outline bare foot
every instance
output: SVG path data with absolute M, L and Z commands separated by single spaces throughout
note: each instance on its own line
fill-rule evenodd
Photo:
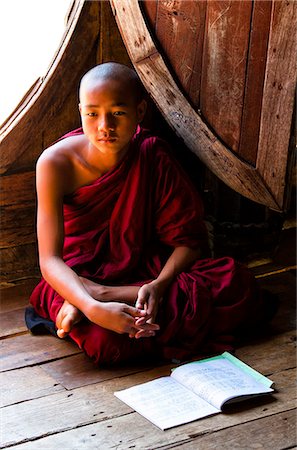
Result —
M 78 323 L 83 317 L 83 314 L 74 306 L 65 300 L 56 318 L 56 325 L 58 329 L 57 332 L 58 337 L 63 338 L 67 336 L 72 329 L 74 325 Z

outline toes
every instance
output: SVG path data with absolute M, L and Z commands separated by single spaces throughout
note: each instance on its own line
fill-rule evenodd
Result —
M 75 321 L 73 316 L 69 314 L 63 318 L 60 329 L 61 329 L 65 336 L 70 332 L 73 326 Z
M 57 333 L 58 337 L 63 338 L 65 338 L 69 333 L 72 330 L 73 326 L 81 320 L 82 316 L 77 309 L 65 301 L 56 317 L 56 321 Z
M 62 329 L 58 329 L 57 332 L 57 336 L 62 339 L 66 337 L 68 333 L 67 333 L 61 328 Z
M 60 329 L 61 327 L 62 317 L 61 308 L 56 317 L 56 319 L 55 323 L 57 328 Z

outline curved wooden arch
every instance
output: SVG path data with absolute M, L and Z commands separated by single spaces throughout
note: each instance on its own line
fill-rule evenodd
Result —
M 233 189 L 252 200 L 279 211 L 283 210 L 284 204 L 286 174 L 288 159 L 288 147 L 293 106 L 296 69 L 293 56 L 296 49 L 296 42 L 294 29 L 296 22 L 296 10 L 294 2 L 276 2 L 274 6 L 276 13 L 276 18 L 273 24 L 274 32 L 270 37 L 264 91 L 259 146 L 260 150 L 255 167 L 241 160 L 225 146 L 219 140 L 206 125 L 199 114 L 194 110 L 178 87 L 155 44 L 149 31 L 137 0 L 110 0 L 116 20 L 131 59 L 142 81 L 166 119 L 191 150 L 224 182 Z M 287 77 L 284 83 L 282 77 L 282 92 L 275 95 L 275 87 L 279 69 L 278 58 L 287 64 Z M 280 123 L 285 140 L 278 137 Z

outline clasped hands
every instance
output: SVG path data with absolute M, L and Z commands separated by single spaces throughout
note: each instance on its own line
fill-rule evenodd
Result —
M 162 295 L 157 283 L 152 282 L 145 284 L 139 288 L 136 301 L 134 306 L 121 302 L 114 301 L 108 302 L 98 302 L 92 303 L 91 309 L 87 317 L 93 322 L 105 328 L 116 332 L 120 334 L 127 333 L 132 338 L 152 337 L 160 329 L 159 325 L 155 323 L 159 303 Z
M 133 337 L 137 338 L 154 336 L 156 331 L 160 329 L 159 325 L 154 322 L 157 314 L 159 303 L 162 298 L 158 289 L 152 281 L 151 283 L 145 284 L 139 289 L 135 307 L 141 310 L 141 316 L 135 318 L 135 331 L 133 330 L 129 333 L 129 337 Z

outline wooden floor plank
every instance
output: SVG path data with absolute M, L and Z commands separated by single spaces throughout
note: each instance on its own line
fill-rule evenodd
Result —
M 41 365 L 42 369 L 67 389 L 72 389 L 78 387 L 100 382 L 150 369 L 153 365 L 136 364 L 127 364 L 112 368 L 101 368 L 97 366 L 82 353 Z M 296 338 L 296 330 L 267 338 L 261 342 L 255 342 L 247 346 L 240 348 L 236 351 L 236 356 L 245 361 L 252 361 L 253 367 L 268 376 L 285 368 L 292 368 L 296 366 L 296 354 L 295 350 Z
M 29 439 L 34 439 L 96 422 L 125 415 L 132 411 L 129 407 L 119 400 L 113 395 L 114 391 L 126 388 L 132 385 L 156 378 L 162 372 L 168 373 L 168 367 L 164 367 L 141 373 L 76 389 L 66 392 L 59 393 L 10 406 L 3 409 L 3 421 L 2 445 L 10 445 L 24 442 Z M 195 429 L 201 432 L 211 429 L 220 429 L 260 418 L 269 416 L 292 409 L 296 406 L 295 370 L 289 370 L 274 375 L 279 390 L 273 396 L 255 399 L 252 403 L 252 407 L 248 408 L 248 404 L 234 405 L 233 414 L 221 414 L 195 422 L 195 426 L 188 424 L 178 428 L 180 430 L 179 439 L 184 439 L 189 433 L 193 435 Z M 156 427 L 136 413 L 130 422 L 130 431 L 134 437 L 145 429 L 148 435 L 154 431 Z M 162 433 L 157 433 L 157 436 L 162 437 Z M 140 419 L 141 429 L 138 428 Z
M 177 427 L 175 440 L 173 430 L 160 431 L 155 428 L 148 431 L 142 422 L 133 416 L 129 415 L 102 423 L 91 425 L 44 438 L 31 442 L 10 447 L 13 450 L 39 450 L 40 448 L 53 449 L 60 447 L 73 450 L 92 450 L 96 449 L 105 450 L 113 449 L 122 450 L 146 450 L 169 449 L 173 448 L 180 449 L 204 450 L 211 449 L 224 449 L 229 450 L 238 449 L 243 450 L 269 448 L 274 450 L 290 448 L 296 444 L 295 423 L 296 411 L 286 411 L 267 418 L 259 419 L 259 421 L 251 422 L 217 431 L 207 430 L 201 433 L 201 438 L 197 437 L 197 433 L 194 427 L 196 423 L 191 424 L 192 430 L 186 435 L 182 435 Z M 133 436 L 131 432 L 131 423 L 135 421 L 138 431 Z M 268 445 L 272 442 L 273 446 Z
M 24 316 L 24 307 L 10 311 L 0 313 L 0 322 L 1 326 L 0 333 L 0 338 L 6 337 L 15 334 L 22 332 L 27 331 L 27 327 L 25 323 Z
M 296 367 L 296 329 L 282 334 L 273 336 L 265 339 L 252 342 L 250 344 L 240 348 L 235 353 L 238 358 L 246 362 L 250 361 L 250 364 L 254 369 L 259 371 L 266 376 L 268 376 L 282 370 Z
M 40 367 L 36 366 L 37 367 L 28 367 L 0 373 L 0 380 L 1 392 L 0 401 L 1 407 L 36 398 L 45 396 L 56 392 L 65 390 L 65 388 L 56 382 L 54 378 L 44 372 Z
M 93 363 L 86 355 L 83 354 L 73 355 L 73 356 L 48 363 L 42 365 L 42 369 L 49 374 L 59 383 L 69 390 L 75 388 L 109 380 L 115 378 L 125 376 L 150 369 L 154 366 L 153 364 L 135 363 L 125 364 L 121 366 L 117 366 L 116 368 L 100 368 Z
M 33 289 L 37 284 L 39 279 L 34 278 L 32 279 L 27 279 L 22 283 L 18 285 L 0 289 L 0 312 L 4 312 L 14 310 L 23 307 L 28 304 L 30 295 Z
M 195 450 L 199 449 L 208 450 L 252 449 L 261 449 L 269 448 L 275 450 L 279 450 L 292 448 L 297 444 L 296 439 L 296 410 L 292 410 L 277 414 L 271 417 L 260 419 L 256 421 L 243 424 L 217 432 L 204 435 L 196 439 L 190 439 L 190 443 L 180 444 L 178 448 L 181 450 Z M 166 450 L 172 448 L 171 446 L 166 446 L 161 449 Z
M 18 409 L 22 419 L 17 416 L 17 409 L 13 407 L 6 408 L 4 429 L 5 433 L 6 445 L 16 443 L 39 435 L 41 439 L 14 448 L 36 450 L 42 448 L 55 448 L 59 447 L 75 449 L 92 449 L 96 448 L 105 449 L 115 448 L 124 450 L 131 449 L 154 449 L 179 445 L 184 442 L 204 434 L 255 421 L 266 417 L 270 419 L 277 414 L 292 410 L 296 407 L 295 371 L 291 370 L 279 374 L 276 380 L 279 390 L 273 397 L 259 398 L 251 402 L 245 402 L 240 405 L 233 405 L 233 410 L 227 414 L 220 414 L 193 422 L 164 432 L 160 430 L 141 416 L 134 412 L 113 396 L 113 388 L 125 388 L 128 384 L 127 377 L 112 382 L 76 389 L 70 399 L 64 394 L 54 394 L 55 402 L 50 402 L 49 408 L 41 407 L 42 399 L 35 400 L 19 405 Z M 50 434 L 63 429 L 66 431 L 43 438 L 44 434 Z M 144 374 L 131 377 L 140 381 L 144 381 Z M 82 426 L 85 422 L 95 420 L 99 422 L 86 426 Z M 79 427 L 71 430 L 75 424 Z M 97 418 L 93 417 L 96 411 Z
M 282 274 L 278 274 L 261 280 L 260 286 L 266 289 L 277 295 L 278 295 L 280 304 L 279 309 L 275 317 L 272 322 L 275 330 L 275 332 L 282 332 L 291 329 L 296 329 L 296 278 L 293 274 L 289 273 L 284 273 Z
M 0 342 L 1 353 L 0 358 L 0 372 L 23 367 L 63 357 L 64 356 L 80 353 L 81 351 L 74 343 L 67 340 L 61 340 L 50 335 L 34 336 L 28 333 L 28 334 L 5 339 Z

